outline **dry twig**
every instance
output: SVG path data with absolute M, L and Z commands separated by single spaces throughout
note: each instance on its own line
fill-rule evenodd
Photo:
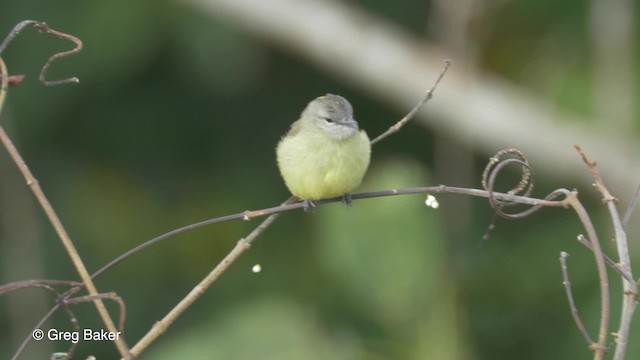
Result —
M 560 260 L 563 279 L 563 284 L 565 288 L 571 311 L 571 313 L 578 328 L 590 347 L 595 343 L 591 338 L 586 329 L 578 313 L 578 310 L 575 303 L 571 287 L 571 283 L 569 279 L 567 260 L 569 254 L 564 251 L 560 253 Z
M 579 145 L 574 146 L 591 172 L 594 178 L 594 186 L 601 194 L 610 214 L 615 233 L 615 238 L 616 246 L 619 258 L 619 264 L 616 266 L 627 276 L 622 276 L 623 286 L 623 301 L 621 315 L 620 325 L 616 334 L 616 350 L 614 356 L 614 360 L 624 360 L 629 339 L 629 333 L 632 319 L 637 305 L 638 289 L 638 285 L 633 279 L 631 264 L 626 233 L 624 227 L 623 223 L 616 207 L 617 199 L 613 196 L 605 185 L 595 162 L 589 159 Z
M 74 36 L 51 29 L 45 22 L 30 20 L 24 20 L 16 25 L 5 39 L 0 46 L 0 56 L 6 48 L 19 34 L 27 26 L 31 25 L 42 33 L 49 34 L 59 38 L 73 42 L 76 46 L 74 49 L 67 51 L 57 53 L 51 56 L 43 66 L 38 79 L 44 84 L 48 86 L 53 86 L 79 82 L 78 77 L 72 77 L 60 80 L 50 81 L 46 79 L 46 75 L 53 62 L 59 59 L 77 54 L 82 50 L 83 45 L 81 40 Z M 24 79 L 19 77 L 13 77 L 12 86 L 19 84 Z
M 55 230 L 72 261 L 90 295 L 96 297 L 93 301 L 107 329 L 112 332 L 116 332 L 115 325 L 101 299 L 97 297 L 99 293 L 88 272 L 78 252 L 52 206 L 45 195 L 38 182 L 4 129 L 0 125 L 0 140 L 17 166 Z M 41 31 L 63 38 L 70 39 L 76 43 L 76 48 L 68 52 L 53 55 L 46 63 L 41 73 L 41 79 L 45 84 L 52 85 L 74 82 L 73 78 L 52 82 L 44 80 L 47 70 L 51 63 L 57 59 L 74 54 L 80 51 L 82 47 L 80 40 L 69 35 L 50 29 L 45 23 L 27 20 L 18 24 L 0 46 L 0 54 L 25 26 L 33 25 Z M 0 89 L 0 113 L 2 109 L 8 88 L 9 75 L 4 61 L 0 57 L 0 79 L 2 83 Z M 115 343 L 121 355 L 129 359 L 128 348 L 123 339 L 119 338 Z

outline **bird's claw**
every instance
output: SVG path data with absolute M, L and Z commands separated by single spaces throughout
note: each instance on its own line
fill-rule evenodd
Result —
M 353 203 L 352 196 L 351 194 L 345 194 L 342 198 L 342 202 L 344 202 L 347 207 L 351 208 Z
M 303 203 L 303 208 L 306 213 L 313 213 L 315 210 L 316 205 L 315 204 L 313 201 L 309 200 L 304 200 Z

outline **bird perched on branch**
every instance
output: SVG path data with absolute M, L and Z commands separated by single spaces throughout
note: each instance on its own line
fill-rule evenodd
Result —
M 287 187 L 293 195 L 313 206 L 312 201 L 344 196 L 349 204 L 348 194 L 360 185 L 370 162 L 371 144 L 365 131 L 360 129 L 357 122 L 354 118 L 351 104 L 342 96 L 328 94 L 312 100 L 304 110 L 299 119 L 292 124 L 290 130 L 280 141 L 276 150 L 279 169 Z

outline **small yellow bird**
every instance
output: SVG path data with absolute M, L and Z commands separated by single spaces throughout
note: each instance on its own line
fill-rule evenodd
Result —
M 302 200 L 308 201 L 313 206 L 312 201 L 344 196 L 354 190 L 360 185 L 370 162 L 371 145 L 366 132 L 359 129 L 358 124 L 354 118 L 351 104 L 344 97 L 328 94 L 312 100 L 303 111 L 299 120 L 293 123 L 289 131 L 280 141 L 276 149 L 278 166 L 286 185 L 292 194 Z

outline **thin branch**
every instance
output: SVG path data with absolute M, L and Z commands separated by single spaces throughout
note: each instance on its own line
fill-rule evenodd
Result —
M 26 280 L 22 281 L 19 281 L 6 284 L 0 286 L 0 296 L 7 294 L 14 291 L 26 288 L 32 288 L 34 287 L 51 289 L 51 286 L 62 286 L 75 287 L 80 286 L 83 284 L 77 281 L 55 280 Z
M 40 320 L 33 328 L 33 330 L 40 329 L 43 327 L 44 323 L 50 319 L 62 306 L 69 315 L 70 311 L 67 306 L 58 301 L 56 305 L 51 308 Z M 27 336 L 25 337 L 20 345 L 10 360 L 17 360 L 26 347 L 33 339 L 32 332 Z M 82 288 L 82 284 L 77 287 L 73 288 L 66 293 L 62 295 L 63 298 L 67 296 L 71 292 L 75 293 Z M 71 324 L 78 321 L 74 317 L 70 317 Z
M 19 34 L 27 26 L 31 25 L 42 33 L 49 34 L 59 38 L 73 42 L 75 44 L 75 48 L 71 50 L 57 53 L 51 56 L 43 66 L 38 79 L 46 86 L 53 86 L 79 82 L 78 77 L 72 77 L 60 80 L 50 81 L 46 79 L 46 75 L 53 62 L 59 59 L 74 55 L 80 52 L 83 47 L 82 41 L 77 37 L 51 29 L 45 22 L 30 20 L 24 20 L 15 26 L 0 46 L 0 56 L 6 48 Z M 14 79 L 14 83 L 19 80 L 20 83 L 23 79 Z
M 595 181 L 594 185 L 603 197 L 603 201 L 606 205 L 609 211 L 614 229 L 619 262 L 618 266 L 622 272 L 626 274 L 623 278 L 623 301 L 621 315 L 620 325 L 616 334 L 616 350 L 614 356 L 614 360 L 623 360 L 625 356 L 629 339 L 629 333 L 634 312 L 637 305 L 638 286 L 633 277 L 626 233 L 616 206 L 617 200 L 606 187 L 595 162 L 590 160 L 578 144 L 574 146 L 591 172 Z
M 249 249 L 251 245 L 244 239 L 240 239 L 236 245 L 214 269 L 197 285 L 161 320 L 155 323 L 151 330 L 132 347 L 131 352 L 134 356 L 138 356 L 154 341 L 167 330 L 170 325 L 201 296 L 206 292 L 206 291 L 242 253 Z M 269 220 L 274 220 L 278 215 L 271 215 L 263 224 Z
M 70 305 L 92 301 L 96 299 L 111 299 L 118 303 L 120 310 L 120 330 L 122 331 L 126 314 L 126 307 L 122 299 L 114 293 L 98 294 L 98 296 L 91 296 L 91 295 L 74 298 L 69 297 L 83 287 L 82 283 L 75 281 L 47 280 L 26 280 L 11 283 L 0 286 L 0 296 L 10 292 L 26 288 L 41 288 L 53 294 L 56 300 L 56 306 L 50 310 L 44 318 L 34 327 L 34 331 L 41 328 L 45 321 L 56 311 L 61 307 L 66 312 L 71 323 L 75 331 L 79 331 L 80 327 L 77 318 L 69 306 Z M 16 359 L 21 355 L 29 341 L 33 338 L 31 333 L 22 343 L 13 355 L 12 359 Z M 66 359 L 70 359 L 75 351 L 78 343 L 72 343 L 66 353 Z M 73 287 L 62 295 L 52 287 L 52 286 L 64 286 Z
M 266 215 L 282 211 L 285 211 L 302 207 L 301 202 L 299 205 L 291 206 L 281 206 L 273 208 L 260 210 L 252 212 L 244 212 L 206 220 L 196 223 L 187 225 L 173 230 L 145 242 L 135 247 L 120 255 L 99 269 L 90 276 L 93 280 L 117 264 L 137 253 L 162 241 L 186 232 L 202 227 L 219 223 L 235 220 L 248 220 L 252 218 Z
M 270 217 L 286 212 L 305 208 L 305 204 L 292 197 L 286 202 L 279 206 L 255 210 L 248 210 L 243 212 L 206 220 L 178 228 L 149 240 L 127 251 L 106 264 L 90 276 L 94 279 L 126 259 L 141 251 L 162 241 L 201 227 L 229 221 L 240 220 L 247 221 L 256 218 L 270 216 L 245 238 L 251 245 L 256 239 L 275 219 L 271 220 Z M 561 195 L 566 195 L 570 192 L 565 189 L 559 189 L 553 192 L 543 199 L 534 198 L 510 194 L 495 192 L 491 193 L 485 190 L 454 187 L 440 185 L 436 186 L 409 188 L 351 194 L 352 200 L 359 200 L 382 197 L 419 194 L 430 194 L 441 193 L 458 194 L 488 198 L 492 196 L 497 199 L 531 206 L 536 210 L 542 207 L 567 207 L 565 200 L 552 200 Z M 343 201 L 342 197 L 314 201 L 315 206 L 319 206 Z
M 22 342 L 10 360 L 17 360 L 28 344 L 32 339 L 33 341 L 32 333 L 29 334 Z M 34 326 L 34 330 L 42 327 L 46 321 L 50 319 L 53 315 L 60 307 L 60 305 L 57 305 L 51 308 L 40 321 Z
M 2 54 L 6 48 L 20 33 L 25 27 L 37 23 L 37 21 L 31 20 L 24 20 L 17 24 L 12 30 L 5 38 L 1 45 L 0 46 L 0 55 L 3 55 Z
M 19 169 L 56 232 L 76 269 L 89 294 L 94 296 L 99 294 L 99 293 L 88 272 L 78 252 L 56 213 L 26 163 L 9 137 L 0 125 L 0 140 Z M 105 325 L 110 332 L 116 332 L 116 327 L 101 299 L 95 299 L 94 303 Z M 4 61 L 0 57 L 0 76 L 2 83 L 0 90 L 0 110 L 2 109 L 8 85 L 8 73 Z M 119 338 L 115 340 L 116 346 L 123 357 L 128 357 L 128 348 L 123 339 Z
M 52 81 L 46 80 L 46 75 L 50 66 L 51 66 L 53 62 L 59 59 L 74 55 L 80 52 L 83 47 L 82 41 L 78 38 L 71 35 L 56 31 L 50 28 L 43 22 L 33 25 L 40 31 L 57 37 L 63 39 L 73 42 L 76 46 L 74 49 L 67 51 L 54 54 L 49 58 L 43 67 L 39 76 L 39 80 L 44 84 L 48 86 L 54 86 L 72 83 L 79 83 L 79 79 L 76 77 L 72 77 L 64 79 Z
M 593 346 L 594 342 L 588 333 L 579 315 L 577 307 L 576 307 L 571 287 L 571 283 L 569 279 L 567 260 L 569 254 L 565 252 L 561 252 L 559 260 L 560 260 L 563 279 L 563 284 L 565 288 L 567 296 L 571 311 L 572 316 L 578 328 L 585 339 L 589 347 Z
M 595 352 L 594 360 L 602 360 L 607 350 L 606 345 L 606 340 L 610 317 L 610 302 L 609 285 L 603 253 L 595 229 L 587 211 L 579 200 L 576 191 L 572 191 L 565 199 L 575 211 L 587 233 L 587 237 L 591 244 L 597 268 L 599 280 L 601 303 L 600 324 L 598 334 L 598 342 L 593 344 L 590 348 Z
M 67 304 L 63 303 L 62 305 L 63 309 L 66 313 L 74 330 L 79 333 L 80 329 L 80 325 L 75 314 Z M 66 353 L 65 359 L 71 359 L 78 345 L 78 342 L 71 342 L 71 343 Z M 60 303 L 61 298 L 57 299 Z M 20 355 L 16 354 L 16 357 Z
M 72 298 L 69 299 L 63 298 L 60 300 L 65 304 L 76 304 L 94 301 L 96 299 L 108 299 L 113 301 L 117 303 L 120 309 L 119 324 L 118 329 L 122 333 L 124 329 L 124 325 L 126 318 L 126 306 L 124 302 L 121 297 L 114 292 L 109 292 L 107 293 L 103 293 L 96 295 L 90 295 Z
M 604 255 L 604 259 L 607 265 L 614 271 L 619 275 L 629 281 L 634 281 L 633 279 L 628 277 L 628 274 L 625 274 L 615 262 L 605 254 L 602 255 Z M 591 244 L 582 234 L 577 235 L 577 240 L 583 245 L 589 249 L 593 251 Z
M 411 111 L 395 124 L 386 131 L 372 140 L 370 145 L 373 145 L 379 142 L 389 136 L 397 132 L 412 119 L 422 106 L 428 102 L 433 96 L 433 94 L 442 79 L 453 62 L 448 59 L 443 62 L 445 64 L 436 80 L 431 88 L 427 90 L 426 94 L 423 98 Z

